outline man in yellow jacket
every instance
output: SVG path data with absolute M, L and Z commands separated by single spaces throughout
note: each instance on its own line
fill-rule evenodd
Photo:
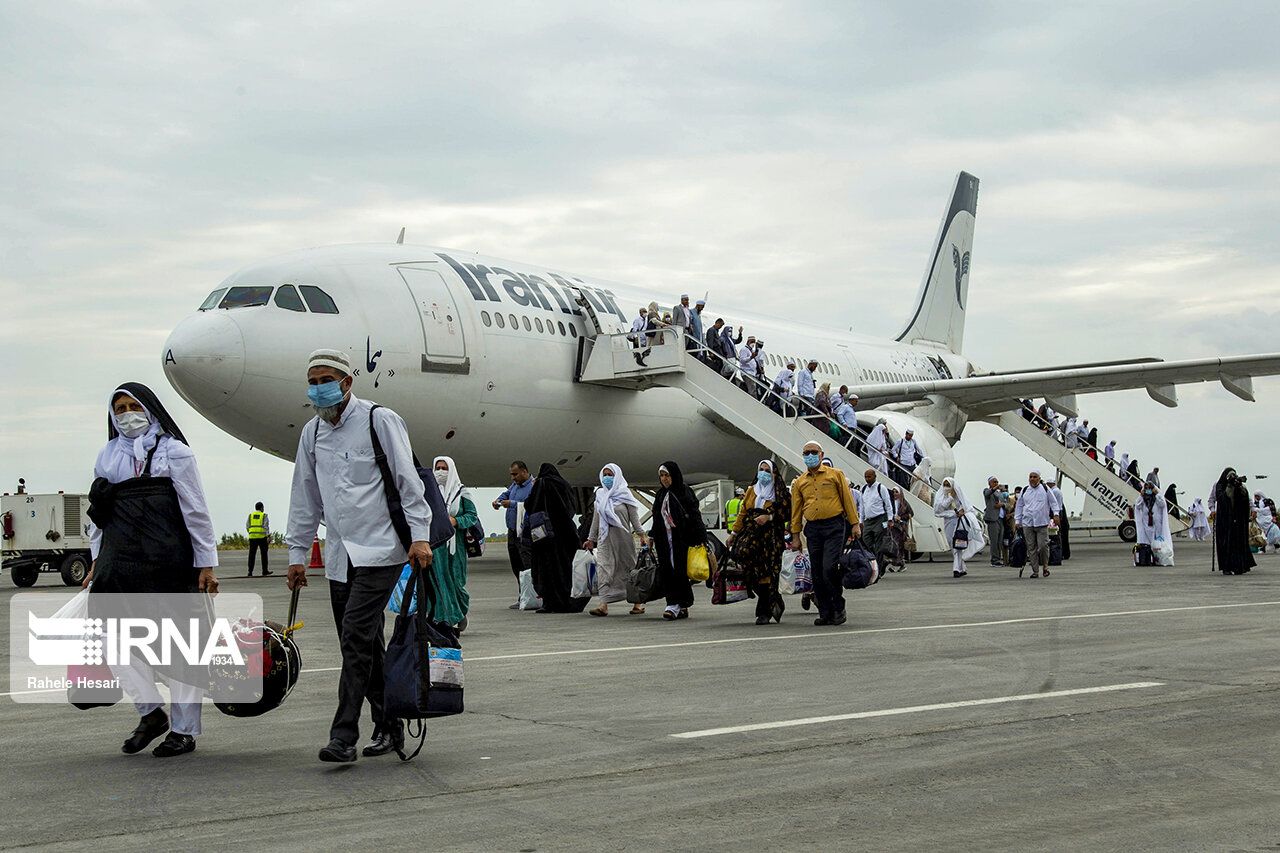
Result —
M 260 550 L 262 562 L 262 577 L 273 575 L 268 568 L 268 551 L 271 538 L 269 518 L 265 512 L 263 503 L 258 501 L 255 505 L 255 510 L 249 514 L 246 523 L 246 527 L 249 543 L 248 577 L 252 577 L 254 572 L 256 555 Z
M 792 489 L 792 549 L 800 550 L 800 532 L 808 543 L 815 599 L 820 616 L 813 623 L 818 626 L 839 626 L 846 621 L 844 595 L 836 568 L 843 546 L 861 536 L 861 523 L 846 477 L 838 468 L 822 466 L 822 448 L 818 442 L 808 442 L 803 446 L 802 457 L 807 470 L 794 483 Z

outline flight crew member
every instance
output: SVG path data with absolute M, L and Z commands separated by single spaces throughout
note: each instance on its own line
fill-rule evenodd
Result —
M 506 508 L 505 514 L 507 530 L 507 548 L 511 567 L 517 583 L 517 601 L 508 609 L 519 609 L 519 578 L 522 571 L 532 569 L 531 543 L 520 538 L 517 528 L 519 506 L 528 498 L 534 483 L 527 465 L 524 461 L 516 460 L 511 463 L 509 470 L 511 484 L 492 503 L 493 509 Z
M 802 531 L 808 543 L 814 590 L 819 616 L 813 624 L 820 626 L 845 624 L 846 618 L 842 586 L 833 571 L 844 545 L 859 538 L 862 530 L 859 516 L 844 473 L 837 468 L 822 466 L 822 449 L 820 443 L 811 441 L 803 445 L 802 456 L 807 470 L 792 485 L 792 550 L 801 550 L 800 535 Z
M 271 538 L 269 518 L 265 512 L 263 502 L 256 502 L 254 511 L 249 514 L 246 523 L 246 527 L 249 543 L 248 577 L 252 577 L 255 566 L 255 556 L 260 550 L 262 563 L 262 576 L 266 577 L 272 575 L 268 567 L 268 551 Z
M 354 380 L 346 353 L 322 348 L 310 354 L 307 365 L 308 394 L 317 414 L 301 431 L 293 478 L 287 536 L 290 555 L 288 588 L 307 586 L 305 560 L 322 517 L 327 531 L 325 571 L 342 654 L 338 701 L 328 744 L 318 753 L 321 762 L 355 762 L 361 711 L 365 698 L 369 699 L 375 726 L 372 742 L 362 752 L 367 757 L 386 754 L 403 745 L 403 723 L 383 716 L 384 609 L 407 561 L 424 569 L 433 563 L 428 531 L 431 517 L 403 418 L 390 410 L 357 398 L 351 390 Z M 383 476 L 373 448 L 371 429 L 376 431 L 394 487 L 399 496 L 410 540 L 406 547 L 392 522 Z
M 737 518 L 741 511 L 745 491 L 742 487 L 735 488 L 735 496 L 726 503 L 725 510 L 725 514 L 726 528 L 732 531 L 735 527 Z

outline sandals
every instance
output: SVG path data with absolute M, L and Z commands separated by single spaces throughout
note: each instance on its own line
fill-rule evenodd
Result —
M 608 612 L 600 606 L 589 611 L 589 615 L 600 617 L 604 617 L 608 616 Z
M 678 611 L 664 609 L 662 616 L 663 620 L 674 621 L 677 617 Z
M 645 606 L 638 604 L 633 606 L 629 612 L 629 615 L 643 615 L 645 612 Z

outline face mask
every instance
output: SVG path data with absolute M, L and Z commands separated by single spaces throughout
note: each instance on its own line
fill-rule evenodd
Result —
M 612 489 L 615 482 L 615 477 L 610 475 L 606 475 L 601 478 L 602 486 L 607 490 Z
M 340 382 L 330 381 L 321 384 L 308 386 L 308 396 L 314 406 L 318 408 L 332 408 L 341 404 L 345 396 L 341 389 Z
M 115 415 L 115 422 L 118 431 L 127 438 L 136 438 L 144 434 L 150 426 L 150 420 L 144 412 L 131 412 Z
M 821 461 L 820 455 L 816 453 L 803 453 L 803 460 L 807 468 L 812 469 L 817 468 Z
M 772 476 L 770 472 L 764 471 L 759 471 L 757 477 L 757 479 L 760 485 L 767 486 L 772 482 Z
M 447 483 L 449 479 L 449 472 L 446 470 L 435 470 L 434 473 L 435 478 L 439 486 L 443 488 Z

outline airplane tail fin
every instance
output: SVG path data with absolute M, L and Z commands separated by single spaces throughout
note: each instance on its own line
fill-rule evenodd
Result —
M 970 264 L 975 224 L 978 178 L 961 171 L 957 177 L 916 302 L 913 316 L 897 340 L 905 343 L 930 342 L 943 346 L 950 352 L 959 353 L 962 349 Z

